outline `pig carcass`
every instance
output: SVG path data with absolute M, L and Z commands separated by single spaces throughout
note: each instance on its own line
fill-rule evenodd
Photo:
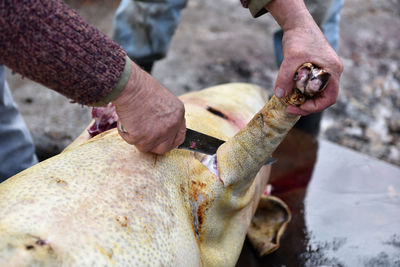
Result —
M 0 184 L 0 266 L 181 266 L 234 266 L 238 258 L 253 215 L 269 178 L 270 167 L 263 165 L 299 117 L 285 113 L 286 105 L 302 103 L 309 82 L 316 77 L 323 83 L 318 90 L 326 85 L 325 72 L 315 72 L 313 65 L 306 64 L 299 71 L 298 86 L 290 96 L 282 100 L 272 97 L 264 107 L 266 96 L 261 88 L 247 84 L 230 84 L 218 86 L 180 96 L 185 104 L 187 127 L 227 141 L 218 150 L 216 155 L 209 156 L 185 150 L 176 149 L 162 156 L 142 153 L 121 138 L 115 128 L 89 139 L 84 133 L 62 153 L 22 172 Z M 304 78 L 303 71 L 308 75 L 306 81 L 300 81 Z M 277 229 L 275 235 L 280 235 L 283 229 Z

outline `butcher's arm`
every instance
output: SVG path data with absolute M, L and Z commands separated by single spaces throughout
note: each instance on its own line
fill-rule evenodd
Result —
M 339 82 L 340 76 L 343 70 L 343 66 L 338 56 L 334 50 L 330 45 L 313 19 L 307 8 L 302 0 L 242 0 L 242 4 L 247 5 L 253 16 L 257 17 L 268 11 L 274 18 L 281 27 L 284 33 L 282 42 L 283 50 L 283 60 L 274 87 L 275 95 L 280 98 L 287 96 L 290 92 L 294 85 L 293 78 L 297 68 L 305 62 L 311 62 L 328 71 L 331 75 L 330 82 L 324 92 L 320 97 L 307 101 L 300 107 L 290 106 L 286 109 L 290 113 L 298 115 L 307 115 L 314 112 L 320 112 L 336 102 L 339 90 Z
M 320 96 L 307 101 L 299 107 L 289 106 L 287 112 L 298 115 L 307 115 L 314 112 L 320 112 L 335 103 L 339 92 L 339 82 L 340 76 L 343 70 L 343 66 L 338 56 L 334 50 L 330 45 L 307 9 L 303 1 L 295 0 L 273 0 L 264 7 L 268 10 L 284 31 L 282 42 L 283 50 L 283 60 L 274 87 L 276 97 L 286 97 L 291 91 L 294 84 L 293 77 L 297 68 L 305 62 L 310 62 L 328 71 L 331 75 L 330 81 L 324 92 Z
M 73 10 L 60 0 L 50 0 L 46 1 L 34 0 L 22 0 L 8 1 L 0 0 L 0 62 L 21 75 L 44 85 L 81 104 L 96 106 L 100 106 L 112 101 L 115 105 L 119 116 L 127 132 L 120 135 L 129 143 L 135 144 L 139 150 L 145 152 L 149 151 L 162 154 L 175 147 L 183 141 L 185 133 L 184 109 L 183 103 L 148 74 L 143 71 L 127 57 L 125 52 L 120 46 L 98 30 L 86 22 Z
M 129 76 L 129 65 L 126 65 L 126 54 L 120 46 L 98 30 L 86 22 L 73 10 L 60 0 L 41 1 L 37 0 L 21 1 L 0 1 L 0 62 L 16 72 L 46 86 L 81 104 L 90 105 L 103 102 L 109 96 L 124 74 L 126 83 Z M 119 84 L 120 91 L 126 84 Z

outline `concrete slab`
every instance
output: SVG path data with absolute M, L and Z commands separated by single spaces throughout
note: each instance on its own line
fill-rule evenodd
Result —
M 237 266 L 400 266 L 400 168 L 340 146 L 325 140 L 320 140 L 319 145 L 311 144 L 316 141 L 310 137 L 304 138 L 305 134 L 292 134 L 279 150 L 280 171 L 273 170 L 275 189 L 272 193 L 281 197 L 290 207 L 293 213 L 293 219 L 281 241 L 282 247 L 272 254 L 259 259 L 252 247 L 246 242 Z M 308 145 L 312 149 L 300 151 L 292 145 L 301 142 Z M 300 158 L 303 153 L 307 159 L 296 165 L 290 164 L 291 160 L 295 158 Z M 291 147 L 294 153 L 285 157 L 282 151 L 289 151 Z M 315 154 L 315 162 L 310 154 Z M 284 168 L 290 165 L 294 168 Z

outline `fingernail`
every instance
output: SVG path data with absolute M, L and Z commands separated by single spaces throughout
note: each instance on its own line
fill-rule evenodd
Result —
M 285 92 L 282 88 L 278 87 L 276 87 L 275 92 L 276 97 L 280 98 L 284 97 Z

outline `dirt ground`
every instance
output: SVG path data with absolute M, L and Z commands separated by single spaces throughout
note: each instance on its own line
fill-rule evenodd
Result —
M 323 116 L 321 137 L 372 156 L 400 166 L 400 0 L 379 1 L 373 0 L 345 0 L 341 22 L 341 37 L 339 53 L 345 68 L 341 82 L 341 90 L 337 104 L 327 110 Z M 156 78 L 176 95 L 218 84 L 229 82 L 249 82 L 258 84 L 271 91 L 277 72 L 274 60 L 272 34 L 279 27 L 269 14 L 254 20 L 246 9 L 241 8 L 238 0 L 220 0 L 217 5 L 225 8 L 216 8 L 213 0 L 190 0 L 188 6 L 182 14 L 182 20 L 173 40 L 167 58 L 156 64 L 153 73 Z M 57 154 L 78 135 L 90 121 L 90 109 L 76 104 L 71 104 L 69 100 L 27 79 L 21 79 L 20 75 L 12 75 L 9 70 L 7 78 L 16 100 L 34 138 L 38 154 L 42 157 Z M 111 35 L 113 15 L 120 1 L 92 0 L 81 1 L 75 0 L 66 1 L 86 19 L 108 35 Z

